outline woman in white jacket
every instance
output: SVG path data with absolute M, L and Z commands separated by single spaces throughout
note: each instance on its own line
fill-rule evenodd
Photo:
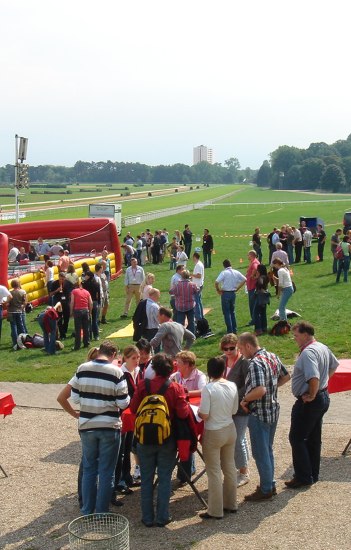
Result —
M 205 421 L 205 426 L 202 445 L 208 480 L 208 510 L 199 516 L 203 519 L 222 519 L 224 512 L 235 513 L 237 509 L 237 476 L 234 457 L 234 452 L 236 440 L 236 431 L 232 416 L 236 414 L 238 407 L 238 391 L 236 385 L 224 378 L 226 366 L 223 357 L 216 357 L 209 360 L 207 364 L 207 372 L 211 382 L 202 389 L 201 400 L 198 415 Z M 224 478 L 222 483 L 222 471 Z
M 273 267 L 277 268 L 278 278 L 278 296 L 280 296 L 279 309 L 279 314 L 280 320 L 287 320 L 286 307 L 287 303 L 291 297 L 294 291 L 290 274 L 289 269 L 285 265 L 280 259 L 276 258 L 273 263 Z

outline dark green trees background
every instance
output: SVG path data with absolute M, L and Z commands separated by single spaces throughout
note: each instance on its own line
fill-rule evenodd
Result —
M 324 142 L 312 143 L 306 150 L 287 145 L 281 146 L 270 154 L 270 163 L 266 160 L 259 169 L 256 182 L 258 186 L 269 187 L 277 189 L 323 190 L 337 193 L 339 192 L 351 192 L 351 135 L 345 140 L 340 140 L 330 145 Z

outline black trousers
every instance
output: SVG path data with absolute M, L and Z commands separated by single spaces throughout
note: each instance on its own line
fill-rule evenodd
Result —
M 327 412 L 330 402 L 328 391 L 323 391 L 318 393 L 312 402 L 304 403 L 301 398 L 298 398 L 293 406 L 291 416 L 291 424 L 289 438 L 292 450 L 292 455 L 294 470 L 294 477 L 297 481 L 308 484 L 318 481 L 320 468 L 322 423 L 324 414 Z

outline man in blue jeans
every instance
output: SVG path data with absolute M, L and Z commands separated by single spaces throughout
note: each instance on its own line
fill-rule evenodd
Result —
M 295 364 L 292 376 L 292 392 L 296 399 L 292 409 L 289 439 L 291 445 L 294 470 L 294 477 L 284 484 L 290 489 L 308 488 L 319 480 L 319 475 L 321 451 L 321 442 L 323 417 L 329 407 L 328 381 L 335 371 L 339 363 L 328 347 L 314 339 L 314 328 L 309 322 L 301 321 L 293 325 L 293 334 L 300 351 L 298 358 Z
M 237 328 L 235 312 L 235 305 L 236 293 L 246 282 L 246 277 L 236 270 L 232 268 L 230 260 L 226 259 L 223 262 L 224 270 L 220 273 L 215 282 L 215 287 L 217 292 L 221 297 L 222 310 L 228 334 L 232 333 L 237 334 Z
M 108 512 L 113 489 L 115 469 L 120 445 L 121 411 L 129 405 L 130 398 L 128 394 L 127 383 L 121 369 L 112 363 L 117 354 L 117 349 L 110 341 L 104 341 L 100 346 L 96 359 L 86 362 L 79 366 L 75 375 L 56 398 L 65 411 L 78 420 L 78 427 L 82 444 L 83 458 L 82 501 L 81 511 L 83 515 Z M 74 410 L 68 400 L 69 398 L 81 408 L 79 412 Z
M 255 460 L 260 479 L 260 486 L 251 494 L 245 496 L 245 501 L 254 502 L 269 500 L 276 494 L 276 489 L 274 475 L 274 466 L 273 445 L 276 428 L 279 416 L 279 404 L 277 394 L 278 387 L 284 384 L 289 380 L 290 376 L 278 357 L 260 347 L 257 338 L 254 334 L 247 332 L 238 336 L 238 347 L 242 355 L 249 360 L 248 372 L 245 382 L 245 394 L 241 402 L 241 406 L 245 412 L 249 413 L 249 429 L 253 456 Z

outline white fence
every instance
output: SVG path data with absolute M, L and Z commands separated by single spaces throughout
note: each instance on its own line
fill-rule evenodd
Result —
M 216 202 L 227 198 L 237 193 L 237 191 L 233 191 L 233 192 L 202 202 L 184 205 L 171 208 L 164 209 L 138 214 L 131 216 L 127 216 L 124 218 L 122 218 L 122 226 L 125 227 L 131 226 L 148 221 L 152 220 L 166 217 L 193 210 L 204 208 L 212 205 Z

